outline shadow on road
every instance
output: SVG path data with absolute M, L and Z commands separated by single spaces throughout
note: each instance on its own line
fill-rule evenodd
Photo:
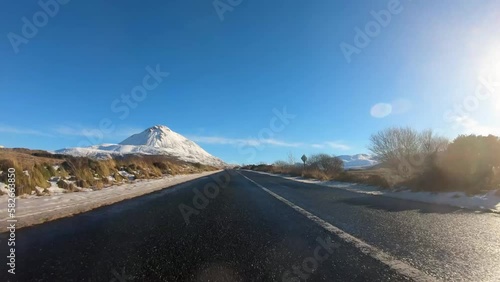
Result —
M 381 196 L 365 196 L 361 197 L 358 197 L 343 199 L 338 202 L 340 202 L 352 205 L 364 206 L 369 208 L 391 212 L 414 211 L 421 213 L 437 213 L 441 214 L 456 213 L 487 213 L 487 211 L 475 211 L 451 206 L 425 203 L 407 200 L 390 198 Z

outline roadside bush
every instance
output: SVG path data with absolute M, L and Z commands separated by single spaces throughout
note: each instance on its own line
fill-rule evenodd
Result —
M 416 191 L 425 191 L 440 192 L 453 191 L 453 189 L 458 187 L 453 185 L 451 180 L 445 171 L 435 165 L 432 165 L 425 170 L 422 174 L 418 175 L 413 178 L 402 183 L 402 185 L 407 186 Z
M 35 164 L 33 168 L 33 171 L 37 171 L 41 177 L 42 178 L 46 180 L 48 180 L 53 176 L 45 165 Z
M 102 180 L 102 181 L 104 185 L 108 185 L 112 183 L 110 181 L 107 177 L 103 177 Z
M 466 135 L 461 135 L 454 140 L 438 161 L 438 167 L 445 172 L 452 185 L 456 185 L 467 192 L 474 194 L 485 191 L 495 189 L 499 184 L 495 168 L 500 166 L 500 139 L 492 135 L 486 136 Z
M 318 169 L 306 169 L 303 174 L 304 179 L 305 178 L 308 178 L 322 180 L 329 180 L 330 178 L 325 172 Z
M 390 188 L 391 186 L 389 183 L 383 176 L 379 175 L 369 175 L 363 183 L 367 184 L 368 185 L 376 186 L 384 188 Z
M 342 172 L 335 177 L 334 180 L 342 182 L 355 182 L 359 181 L 358 177 L 348 172 L 344 171 L 345 172 Z
M 89 183 L 86 180 L 78 179 L 78 181 L 77 179 L 75 183 L 76 185 L 77 186 L 82 188 L 86 188 L 90 187 Z
M 311 155 L 308 159 L 308 170 L 312 170 L 315 174 L 319 176 L 323 176 L 323 178 L 330 179 L 334 177 L 343 171 L 344 165 L 343 161 L 335 156 L 331 156 L 327 154 L 317 154 L 315 155 Z
M 75 184 L 73 183 L 69 183 L 69 186 L 68 191 L 73 192 L 79 192 L 80 190 L 79 191 Z
M 55 176 L 57 176 L 57 172 L 52 165 L 46 164 L 44 164 L 45 168 L 48 170 L 49 174 L 50 177 L 48 178 Z
M 97 182 L 96 180 L 92 187 L 93 190 L 102 190 L 100 189 L 104 188 L 103 182 L 99 180 Z
M 36 186 L 43 188 L 49 188 L 51 184 L 47 181 L 50 179 L 50 174 L 49 174 L 47 169 L 44 167 L 40 165 L 35 165 L 31 171 L 32 172 L 28 171 L 30 174 L 29 178 L 32 189 L 33 191 Z M 44 172 L 46 172 L 46 176 L 45 177 Z
M 169 168 L 167 164 L 163 162 L 155 162 L 152 164 L 163 172 L 161 173 L 168 173 Z
M 59 176 L 63 178 L 69 177 L 69 174 L 61 165 L 56 172 L 58 176 Z
M 0 181 L 6 183 L 8 182 L 8 168 L 15 168 L 16 192 L 16 196 L 24 194 L 29 194 L 33 191 L 35 191 L 35 185 L 33 185 L 29 178 L 23 171 L 22 167 L 18 165 L 18 163 L 14 161 L 7 159 L 2 159 L 0 162 L 0 170 L 4 172 L 4 173 L 0 175 Z
M 57 183 L 57 186 L 60 188 L 64 189 L 68 189 L 70 188 L 70 184 L 72 183 L 69 183 L 63 180 L 59 180 Z
M 91 168 L 93 161 L 88 158 L 75 158 L 71 157 L 61 164 L 61 167 L 65 170 L 71 175 L 75 176 L 77 180 L 78 179 L 85 180 L 91 185 L 93 184 L 94 180 L 94 173 Z
M 103 160 L 97 161 L 93 160 L 89 160 L 89 165 L 92 170 L 101 177 L 105 177 L 111 175 L 111 173 L 115 171 L 115 168 L 116 164 L 114 160 Z
M 121 183 L 125 178 L 120 174 L 117 172 L 116 172 L 112 175 L 115 179 L 117 183 L 118 182 Z

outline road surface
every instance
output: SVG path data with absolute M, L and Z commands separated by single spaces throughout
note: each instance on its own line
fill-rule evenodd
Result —
M 16 275 L 9 274 L 3 262 L 0 281 L 413 281 L 450 280 L 461 281 L 500 281 L 500 219 L 498 215 L 356 193 L 311 184 L 307 184 L 253 172 L 228 170 L 213 176 L 205 177 L 167 189 L 75 216 L 17 230 L 16 237 Z M 0 250 L 5 263 L 7 250 L 5 239 L 7 234 L 2 233 Z

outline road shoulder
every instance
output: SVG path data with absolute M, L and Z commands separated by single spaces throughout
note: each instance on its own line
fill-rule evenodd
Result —
M 16 229 L 43 223 L 57 219 L 71 216 L 89 211 L 97 208 L 140 196 L 171 187 L 175 185 L 207 176 L 220 172 L 220 171 L 205 172 L 194 174 L 169 176 L 159 179 L 138 181 L 117 186 L 111 186 L 101 190 L 85 192 L 77 192 L 67 193 L 49 196 L 33 196 L 26 198 L 16 197 L 16 211 L 15 218 L 18 220 L 16 224 Z M 1 230 L 6 230 L 7 222 L 7 209 L 8 197 L 5 195 L 0 196 L 0 212 L 3 216 L 0 220 L 0 226 Z

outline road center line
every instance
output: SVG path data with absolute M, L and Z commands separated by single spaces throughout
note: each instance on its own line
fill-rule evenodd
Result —
M 266 188 L 239 172 L 236 172 L 257 186 L 277 199 L 291 207 L 329 232 L 339 237 L 346 242 L 353 245 L 363 253 L 370 256 L 388 266 L 394 271 L 415 281 L 437 281 L 436 279 L 396 258 L 369 244 L 359 239 L 340 229 L 291 202 Z

